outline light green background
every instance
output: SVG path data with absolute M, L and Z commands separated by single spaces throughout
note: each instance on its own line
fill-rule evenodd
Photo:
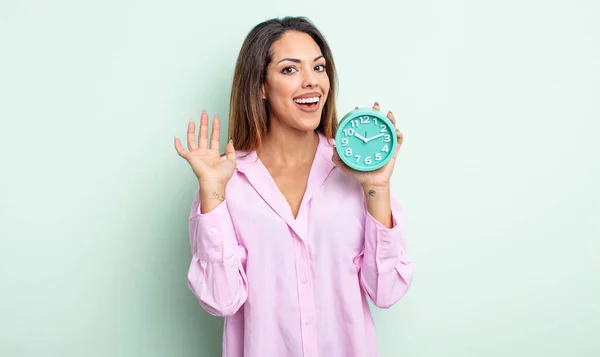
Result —
M 340 74 L 339 113 L 379 100 L 384 110 L 393 109 L 406 139 L 392 180 L 406 211 L 408 242 L 416 267 L 414 284 L 404 299 L 389 310 L 374 309 L 382 357 L 600 356 L 600 140 L 600 30 L 598 1 L 391 1 L 239 1 L 1 1 L 0 6 L 0 356 L 90 356 L 199 357 L 220 355 L 221 319 L 205 314 L 186 287 L 186 273 L 190 258 L 186 218 L 196 184 L 191 171 L 172 148 L 172 135 L 184 137 L 187 121 L 198 118 L 203 107 L 226 117 L 232 70 L 242 40 L 253 25 L 272 16 L 306 14 L 318 25 L 331 43 Z

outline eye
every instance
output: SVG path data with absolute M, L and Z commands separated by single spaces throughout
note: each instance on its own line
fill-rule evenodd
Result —
M 281 73 L 286 74 L 290 74 L 296 71 L 296 69 L 295 68 L 290 66 L 291 67 L 285 67 L 282 71 Z
M 315 70 L 319 71 L 317 72 L 321 72 L 325 71 L 326 67 L 325 69 L 325 65 L 317 65 L 315 68 Z

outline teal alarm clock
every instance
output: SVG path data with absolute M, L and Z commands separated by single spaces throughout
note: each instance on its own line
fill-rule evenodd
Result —
M 336 133 L 336 149 L 339 156 L 344 163 L 351 168 L 360 171 L 372 171 L 380 168 L 390 161 L 393 156 L 397 146 L 397 137 L 394 125 L 388 118 L 379 111 L 371 108 L 358 108 L 345 115 L 340 121 Z

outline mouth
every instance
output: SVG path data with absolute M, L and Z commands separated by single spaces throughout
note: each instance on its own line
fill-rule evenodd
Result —
M 309 109 L 314 108 L 319 104 L 321 97 L 320 95 L 316 95 L 308 97 L 296 98 L 293 99 L 296 104 L 303 108 Z

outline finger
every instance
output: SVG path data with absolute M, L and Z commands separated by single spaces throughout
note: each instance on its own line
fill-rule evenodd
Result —
M 186 151 L 185 151 L 179 138 L 175 136 L 174 139 L 174 145 L 177 152 L 181 157 L 185 158 Z
M 234 142 L 230 139 L 226 146 L 226 150 L 225 151 L 227 159 L 227 160 L 231 160 L 235 165 L 236 161 L 236 157 L 235 150 L 233 143 Z
M 340 161 L 339 155 L 338 155 L 336 150 L 333 151 L 332 159 L 333 163 L 337 166 L 338 166 L 338 162 Z
M 213 120 L 212 130 L 210 142 L 210 149 L 213 150 L 219 151 L 219 147 L 220 143 L 219 144 L 220 134 L 220 120 L 216 114 Z
M 197 148 L 195 140 L 195 123 L 191 120 L 188 124 L 187 137 L 187 144 L 188 150 L 192 151 L 193 150 Z
M 360 108 L 357 106 L 354 107 L 355 111 L 356 110 Z
M 380 110 L 380 106 L 378 102 L 376 101 L 375 101 L 373 106 L 373 110 L 374 109 L 378 111 Z
M 397 129 L 396 128 L 397 136 L 397 143 L 395 151 L 393 156 L 394 160 L 396 158 L 401 147 L 403 142 L 403 134 Z
M 394 126 L 396 126 L 396 122 L 394 114 L 390 111 L 388 111 L 387 116 L 388 120 L 389 118 L 391 122 L 392 122 Z
M 204 111 L 203 109 L 201 116 L 201 120 L 199 134 L 198 140 L 200 149 L 206 149 L 208 145 L 208 116 L 205 109 Z

